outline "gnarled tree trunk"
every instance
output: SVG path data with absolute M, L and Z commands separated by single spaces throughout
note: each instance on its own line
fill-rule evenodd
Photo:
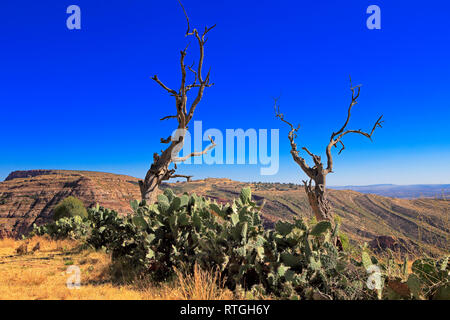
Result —
M 186 161 L 189 157 L 200 156 L 216 146 L 214 142 L 210 137 L 211 144 L 205 150 L 198 152 L 193 152 L 186 156 L 181 158 L 177 156 L 184 144 L 184 138 L 188 125 L 192 118 L 196 107 L 201 100 L 205 89 L 213 85 L 210 81 L 210 71 L 203 80 L 202 71 L 204 56 L 204 46 L 207 40 L 206 35 L 215 25 L 209 28 L 205 28 L 201 35 L 195 28 L 191 33 L 190 30 L 189 19 L 184 8 L 180 2 L 187 20 L 188 28 L 185 36 L 194 36 L 197 40 L 199 47 L 199 61 L 196 70 L 193 69 L 194 65 L 187 66 L 183 63 L 187 52 L 187 46 L 181 53 L 180 63 L 181 71 L 181 85 L 178 91 L 170 88 L 160 81 L 156 75 L 151 78 L 172 96 L 175 97 L 176 115 L 171 115 L 163 117 L 159 120 L 177 119 L 178 124 L 175 136 L 166 138 L 161 138 L 161 143 L 170 145 L 159 154 L 155 153 L 153 157 L 153 162 L 143 181 L 139 181 L 140 190 L 142 199 L 149 203 L 155 202 L 160 184 L 164 181 L 173 178 L 185 178 L 190 181 L 191 176 L 180 175 L 174 174 L 177 168 L 176 163 Z M 188 92 L 194 88 L 198 90 L 194 100 L 187 110 Z M 186 84 L 187 69 L 192 72 L 194 80 L 191 84 Z M 168 168 L 173 164 L 175 165 L 172 169 Z
M 291 146 L 291 154 L 294 160 L 309 178 L 309 182 L 303 181 L 305 190 L 312 210 L 315 216 L 318 221 L 327 220 L 334 224 L 334 215 L 330 204 L 327 198 L 326 185 L 326 178 L 327 174 L 332 173 L 333 167 L 333 161 L 331 151 L 332 147 L 336 147 L 339 142 L 342 147 L 339 152 L 339 154 L 343 151 L 345 147 L 341 139 L 348 133 L 353 133 L 360 134 L 370 139 L 376 128 L 381 126 L 382 120 L 382 116 L 380 116 L 374 125 L 370 133 L 365 132 L 361 130 L 346 130 L 351 114 L 351 109 L 357 102 L 360 92 L 360 86 L 352 87 L 350 78 L 350 88 L 352 92 L 352 98 L 345 123 L 337 132 L 333 132 L 326 148 L 327 162 L 327 166 L 325 169 L 320 157 L 312 153 L 305 147 L 301 148 L 313 159 L 314 166 L 310 167 L 306 162 L 299 154 L 295 140 L 300 126 L 294 127 L 291 123 L 284 119 L 284 115 L 280 111 L 275 99 L 275 114 L 281 121 L 289 125 L 291 129 L 288 135 Z M 314 180 L 314 185 L 311 184 Z
M 319 185 L 316 181 L 314 186 L 311 185 L 311 179 L 309 185 L 305 180 L 304 183 L 305 191 L 308 197 L 309 203 L 311 207 L 313 213 L 317 221 L 326 220 L 333 222 L 333 214 L 331 205 L 327 198 L 327 193 L 326 191 L 325 182 Z M 322 178 L 325 179 L 325 176 Z
M 171 162 L 170 159 L 161 159 L 153 163 L 148 171 L 144 180 L 139 182 L 142 199 L 149 203 L 153 203 L 156 201 L 156 197 L 158 193 L 159 186 L 164 179 L 168 176 L 169 170 L 169 166 Z

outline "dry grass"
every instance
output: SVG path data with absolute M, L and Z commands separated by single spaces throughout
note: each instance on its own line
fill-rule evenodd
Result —
M 224 288 L 224 281 L 220 279 L 220 275 L 218 271 L 204 271 L 196 264 L 194 267 L 194 275 L 185 275 L 176 269 L 177 279 L 181 293 L 181 299 L 188 300 L 217 300 L 232 299 L 233 297 L 232 292 Z
M 13 239 L 9 238 L 5 238 L 5 239 L 0 240 L 0 249 L 9 248 L 14 248 L 16 245 L 16 241 Z
M 187 276 L 178 271 L 177 279 L 174 283 L 158 285 L 147 280 L 140 280 L 130 285 L 114 285 L 111 281 L 110 272 L 111 258 L 107 253 L 90 250 L 78 250 L 78 243 L 70 240 L 54 241 L 44 237 L 34 237 L 28 244 L 29 251 L 39 241 L 41 248 L 38 252 L 20 255 L 15 250 L 25 242 L 11 239 L 0 239 L 0 300 L 34 300 L 38 299 L 61 300 L 94 300 L 98 299 L 113 300 L 171 300 L 194 299 L 198 300 L 207 299 L 234 299 L 232 292 L 216 285 L 218 277 L 217 273 L 203 271 L 196 266 L 195 273 L 191 276 Z M 65 272 L 70 265 L 79 266 L 81 273 L 81 285 L 79 289 L 68 289 L 66 283 L 70 275 Z
M 218 281 L 220 275 L 216 272 L 205 271 L 196 265 L 194 271 L 194 275 L 188 275 L 180 271 L 176 270 L 177 279 L 172 283 L 157 285 L 148 280 L 140 280 L 136 285 L 142 292 L 144 298 L 150 300 L 232 300 L 238 298 L 229 290 L 223 287 L 223 282 Z M 221 285 L 217 285 L 217 283 L 221 283 Z

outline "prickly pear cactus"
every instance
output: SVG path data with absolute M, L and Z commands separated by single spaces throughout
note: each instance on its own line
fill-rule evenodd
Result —
M 291 221 L 278 221 L 273 229 L 265 231 L 260 214 L 261 208 L 253 201 L 250 188 L 244 188 L 237 199 L 228 204 L 220 204 L 194 194 L 176 195 L 168 189 L 158 196 L 155 204 L 133 201 L 129 204 L 133 211 L 129 216 L 121 217 L 114 211 L 99 207 L 89 210 L 90 231 L 87 242 L 96 248 L 105 248 L 110 252 L 114 263 L 120 263 L 127 270 L 131 270 L 136 274 L 145 273 L 157 281 L 170 280 L 174 275 L 174 268 L 191 273 L 196 264 L 203 268 L 219 270 L 229 289 L 243 290 L 251 295 L 271 295 L 282 298 L 301 299 L 358 299 L 377 298 L 377 293 L 368 289 L 365 283 L 368 276 L 365 266 L 377 262 L 371 257 L 363 255 L 361 262 L 353 259 L 345 252 L 338 250 L 334 244 L 339 234 L 339 225 L 324 221 L 316 222 L 295 218 Z M 414 289 L 415 295 L 420 296 L 423 284 L 411 278 L 410 282 Z M 428 261 L 415 264 L 415 269 L 429 273 Z M 434 291 L 436 295 L 445 296 L 446 292 L 445 288 Z M 439 265 L 440 270 L 446 264 L 443 260 Z M 419 274 L 417 278 L 422 281 Z

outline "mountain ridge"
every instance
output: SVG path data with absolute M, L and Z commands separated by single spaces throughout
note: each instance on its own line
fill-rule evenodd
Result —
M 425 198 L 435 197 L 436 198 L 450 198 L 450 184 L 414 184 L 408 185 L 386 184 L 376 184 L 374 185 L 366 185 L 356 186 L 352 185 L 344 186 L 330 186 L 329 189 L 340 190 L 351 190 L 363 193 L 369 193 L 396 198 L 400 198 L 411 199 L 424 197 Z
M 328 189 L 341 190 L 351 190 L 363 193 L 375 194 L 390 197 L 412 199 L 422 197 L 450 197 L 450 184 L 405 184 L 407 185 L 386 183 L 384 184 L 358 185 L 344 185 L 328 186 Z M 36 177 L 34 176 L 54 174 L 60 172 L 99 173 L 109 174 L 107 172 L 84 170 L 73 170 L 51 169 L 36 169 L 32 170 L 21 170 L 13 171 L 6 177 L 4 181 L 8 181 L 19 178 Z M 252 182 L 248 182 L 232 180 L 227 178 L 207 178 L 203 179 L 191 180 L 196 181 L 208 179 L 221 179 L 243 183 L 254 183 Z M 301 186 L 301 184 L 281 183 L 282 184 L 287 184 Z M 131 177 L 123 174 L 116 174 L 114 175 Z M 140 178 L 132 177 L 134 179 L 138 179 Z
M 34 223 L 39 225 L 51 220 L 53 207 L 64 198 L 71 195 L 77 197 L 88 207 L 97 204 L 116 210 L 123 214 L 131 212 L 129 201 L 140 198 L 138 179 L 130 176 L 102 172 L 67 170 L 33 170 L 15 172 L 9 179 L 0 183 L 0 234 L 18 236 L 29 231 Z M 329 199 L 336 214 L 343 219 L 342 229 L 353 240 L 370 242 L 380 236 L 390 236 L 407 240 L 430 250 L 448 250 L 448 238 L 450 231 L 448 216 L 450 206 L 448 201 L 443 199 L 416 199 L 412 200 L 391 198 L 370 194 L 365 194 L 350 190 L 345 191 L 329 189 Z M 301 185 L 274 183 L 247 183 L 224 179 L 209 178 L 190 182 L 164 183 L 160 189 L 171 188 L 177 194 L 194 192 L 221 203 L 227 202 L 237 197 L 242 187 L 251 187 L 254 200 L 260 203 L 265 202 L 262 214 L 265 225 L 270 227 L 277 221 L 281 219 L 291 220 L 296 216 L 311 218 L 310 207 L 304 190 Z

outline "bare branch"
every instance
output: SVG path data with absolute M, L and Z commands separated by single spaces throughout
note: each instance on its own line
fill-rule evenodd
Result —
M 187 179 L 187 182 L 191 182 L 190 181 L 193 176 L 183 175 L 175 174 L 176 168 L 174 169 L 169 170 L 161 177 L 161 181 L 170 180 L 168 179 L 177 178 L 183 178 Z
M 317 166 L 315 167 L 320 167 L 322 166 L 321 161 L 321 157 L 316 155 L 312 153 L 305 147 L 301 148 L 309 154 L 307 155 L 310 155 L 313 160 L 315 165 Z
M 384 123 L 384 119 L 383 121 L 381 120 L 383 116 L 384 115 L 381 115 L 376 122 L 373 127 L 369 136 L 370 136 L 371 139 L 371 137 L 377 127 L 382 128 L 382 125 L 380 124 Z
M 374 132 L 377 127 L 382 128 L 382 117 L 384 116 L 380 116 L 375 123 L 370 133 L 362 131 L 361 129 L 357 130 L 345 130 L 350 120 L 352 107 L 356 104 L 360 93 L 360 85 L 352 87 L 351 76 L 350 79 L 350 88 L 352 92 L 352 99 L 348 109 L 348 112 L 346 120 L 343 126 L 337 132 L 333 132 L 330 138 L 330 141 L 326 148 L 327 162 L 327 168 L 325 171 L 326 174 L 332 172 L 333 166 L 333 161 L 331 151 L 331 147 L 337 147 L 338 142 L 343 146 L 338 153 L 339 154 L 345 149 L 345 145 L 341 140 L 344 136 L 350 133 L 360 134 L 372 140 L 372 136 Z
M 353 133 L 360 134 L 372 140 L 372 136 L 374 132 L 377 127 L 382 128 L 382 126 L 381 124 L 385 121 L 381 121 L 381 120 L 383 116 L 380 116 L 374 125 L 370 133 L 365 132 L 360 129 L 358 130 L 348 130 L 340 134 L 335 140 L 335 144 L 339 142 L 343 143 L 341 141 L 341 140 L 345 135 L 349 133 Z
M 302 147 L 303 150 L 305 151 L 313 158 L 316 156 L 310 152 L 306 147 Z
M 180 53 L 180 60 L 181 72 L 182 76 L 181 79 L 180 94 L 184 94 L 185 89 L 186 75 L 186 68 L 184 62 L 185 57 L 187 52 L 187 47 L 188 49 L 189 43 L 182 52 L 181 50 Z
M 353 106 L 357 104 L 357 100 L 360 94 L 360 89 L 361 85 L 358 85 L 354 87 L 352 87 L 352 81 L 350 76 L 350 89 L 352 92 L 352 97 L 351 102 L 348 109 L 348 112 L 346 120 L 344 124 L 339 131 L 335 132 L 333 132 L 331 136 L 330 141 L 334 139 L 334 137 L 338 135 L 344 131 L 349 122 L 351 115 L 351 110 Z M 355 93 L 355 89 L 357 90 L 356 95 Z
M 296 127 L 291 123 L 284 118 L 284 114 L 281 113 L 279 107 L 277 103 L 277 99 L 274 99 L 274 106 L 276 118 L 279 118 L 283 122 L 287 124 L 291 129 L 288 135 L 289 140 L 291 145 L 291 154 L 294 160 L 311 179 L 313 175 L 313 170 L 308 166 L 304 158 L 299 155 L 299 151 L 297 150 L 297 146 L 295 142 L 295 138 L 297 137 L 297 132 L 301 126 L 299 125 Z
M 187 123 L 189 123 L 189 122 L 192 118 L 197 105 L 201 101 L 206 84 L 204 82 L 200 82 L 202 83 L 197 87 L 199 87 L 197 95 L 195 99 L 191 105 L 189 112 L 187 116 Z M 200 81 L 202 81 L 201 79 Z
M 197 73 L 193 68 L 193 67 L 195 63 L 194 61 L 191 66 L 188 66 L 188 68 L 194 75 L 194 80 L 192 85 L 189 86 L 191 86 L 196 84 L 197 80 Z
M 345 146 L 343 142 L 342 141 L 338 141 L 341 143 L 342 147 L 338 153 L 339 155 L 345 148 Z M 336 148 L 336 145 L 335 146 Z
M 174 90 L 169 88 L 158 79 L 157 75 L 155 75 L 152 77 L 152 81 L 153 80 L 159 84 L 160 86 L 173 95 L 177 95 L 178 93 Z
M 175 172 L 175 169 L 170 169 L 172 170 L 169 170 L 166 172 L 165 173 L 161 178 L 161 181 L 169 180 Z
M 157 74 L 151 78 L 160 85 L 165 90 L 175 98 L 176 106 L 176 115 L 167 115 L 160 120 L 173 119 L 177 118 L 179 130 L 187 130 L 189 122 L 192 118 L 196 107 L 201 100 L 203 96 L 204 89 L 213 85 L 210 81 L 210 70 L 203 81 L 202 72 L 204 56 L 204 46 L 207 40 L 205 35 L 216 26 L 215 25 L 209 28 L 205 27 L 204 32 L 200 35 L 196 28 L 191 31 L 189 18 L 185 9 L 180 0 L 178 1 L 183 10 L 187 23 L 187 29 L 185 36 L 194 35 L 199 45 L 200 54 L 198 66 L 194 69 L 194 63 L 190 66 L 185 66 L 185 60 L 188 46 L 180 52 L 180 56 L 181 80 L 179 93 L 170 88 L 157 78 Z M 171 136 L 165 139 L 161 137 L 161 143 L 169 144 L 165 150 L 161 150 L 161 154 L 154 154 L 153 163 L 148 171 L 144 180 L 140 182 L 140 187 L 142 199 L 152 202 L 156 201 L 157 190 L 163 180 L 167 180 L 173 177 L 183 177 L 190 180 L 190 176 L 174 175 L 177 168 L 176 162 L 182 162 L 190 157 L 197 156 L 204 154 L 216 146 L 214 142 L 210 137 L 211 145 L 201 152 L 194 152 L 187 156 L 182 158 L 176 157 L 183 146 L 184 136 L 180 136 L 178 141 L 173 141 Z M 198 93 L 187 111 L 187 92 L 193 88 L 198 88 Z M 187 84 L 187 70 L 191 71 L 194 75 L 194 80 L 191 84 Z M 168 169 L 169 165 L 173 163 L 175 169 Z
M 177 118 L 177 115 L 168 115 L 170 116 L 166 116 L 160 119 L 160 121 L 166 120 L 169 119 Z
M 204 57 L 204 53 L 205 37 L 208 32 L 213 29 L 217 25 L 213 25 L 213 26 L 209 28 L 206 27 L 201 37 L 196 29 L 193 30 L 193 33 L 197 39 L 199 46 L 199 59 L 196 76 L 199 82 L 198 90 L 197 95 L 190 108 L 189 113 L 186 119 L 186 124 L 191 120 L 196 107 L 202 98 L 205 87 L 210 87 L 214 84 L 210 82 L 210 70 L 209 70 L 205 79 L 203 81 L 202 72 Z M 195 85 L 189 88 L 195 87 Z
M 180 0 L 178 0 L 179 3 L 182 8 L 186 18 L 187 22 L 187 30 L 185 36 L 188 36 L 189 34 L 190 29 L 189 18 L 187 14 L 185 9 Z
M 347 111 L 347 116 L 344 123 L 337 132 L 333 132 L 326 149 L 327 161 L 327 167 L 325 170 L 320 156 L 314 154 L 305 147 L 301 148 L 313 159 L 315 165 L 312 168 L 308 167 L 304 159 L 300 157 L 295 140 L 300 126 L 296 127 L 291 123 L 285 119 L 283 114 L 281 113 L 276 99 L 274 107 L 276 117 L 286 124 L 290 127 L 290 131 L 288 135 L 291 145 L 291 154 L 294 160 L 307 175 L 311 179 L 303 181 L 304 189 L 313 213 L 318 221 L 328 220 L 334 225 L 333 213 L 330 202 L 327 198 L 326 185 L 326 175 L 332 171 L 333 167 L 333 161 L 331 153 L 332 147 L 336 147 L 339 142 L 342 147 L 339 152 L 339 154 L 346 148 L 341 138 L 350 133 L 360 134 L 370 139 L 377 127 L 382 127 L 382 116 L 377 119 L 370 133 L 360 130 L 351 130 L 347 129 L 351 116 L 352 107 L 357 104 L 360 93 L 360 86 L 353 86 L 350 79 L 350 89 L 352 93 L 352 98 Z M 334 241 L 337 246 L 340 242 L 337 237 Z M 311 185 L 314 180 L 314 186 Z
M 172 162 L 176 163 L 177 162 L 182 162 L 186 160 L 191 157 L 198 156 L 200 156 L 206 153 L 210 150 L 214 148 L 216 145 L 213 139 L 209 136 L 211 143 L 209 146 L 202 151 L 200 152 L 193 152 L 186 156 L 179 158 L 181 157 L 176 158 L 172 158 Z
M 167 144 L 171 142 L 172 138 L 172 136 L 167 137 L 169 138 L 163 139 L 165 138 L 160 138 L 160 143 Z
M 194 176 L 185 175 L 181 175 L 177 174 L 175 175 L 171 175 L 170 179 L 171 178 L 186 178 L 188 183 L 189 182 L 190 182 L 192 177 Z
M 292 140 L 296 138 L 297 136 L 296 132 L 300 129 L 300 125 L 298 125 L 296 129 L 291 123 L 284 119 L 284 114 L 281 113 L 278 105 L 277 104 L 278 99 L 275 99 L 274 97 L 274 105 L 275 113 L 276 117 L 290 126 L 291 130 L 289 134 L 289 136 L 293 138 Z M 291 138 L 290 139 L 291 141 Z M 291 142 L 292 144 L 292 141 Z M 296 145 L 295 146 L 296 148 Z
M 216 24 L 215 24 L 209 28 L 206 28 L 205 26 L 205 31 L 203 35 L 204 37 L 206 34 L 207 33 L 215 27 L 216 27 Z
M 202 86 L 199 84 L 192 83 L 194 84 L 187 85 L 186 88 L 186 92 L 187 92 L 193 88 L 198 88 Z

